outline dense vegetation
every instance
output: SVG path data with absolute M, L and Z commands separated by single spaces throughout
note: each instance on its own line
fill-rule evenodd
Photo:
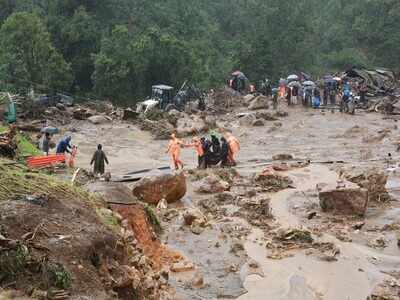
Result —
M 233 69 L 242 69 L 253 82 L 266 77 L 275 79 L 290 72 L 303 71 L 319 74 L 328 70 L 342 69 L 351 65 L 373 65 L 398 69 L 400 64 L 400 2 L 396 0 L 237 0 L 151 0 L 0 0 L 0 89 L 7 88 L 28 90 L 29 86 L 42 91 L 61 90 L 76 94 L 94 95 L 115 100 L 133 100 L 148 93 L 151 85 L 161 82 L 179 87 L 186 78 L 204 88 L 220 85 Z

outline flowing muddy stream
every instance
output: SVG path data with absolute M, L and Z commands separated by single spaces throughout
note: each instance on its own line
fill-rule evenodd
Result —
M 238 298 L 240 300 L 288 299 L 299 300 L 326 299 L 349 299 L 354 300 L 367 298 L 376 284 L 384 279 L 385 275 L 380 272 L 386 265 L 397 269 L 400 265 L 400 257 L 382 254 L 357 243 L 345 243 L 328 234 L 323 234 L 320 240 L 334 243 L 340 248 L 340 256 L 336 262 L 325 262 L 306 255 L 300 250 L 292 257 L 280 260 L 267 259 L 267 250 L 264 245 L 260 244 L 264 236 L 263 232 L 255 228 L 244 245 L 248 255 L 259 263 L 265 275 L 264 277 L 252 275 L 247 278 L 244 284 L 248 293 Z M 272 213 L 280 225 L 284 227 L 298 227 L 304 224 L 289 210 L 289 199 L 294 195 L 315 189 L 317 183 L 335 183 L 338 175 L 324 166 L 315 165 L 299 171 L 289 172 L 294 181 L 296 189 L 286 190 L 271 195 L 271 201 Z

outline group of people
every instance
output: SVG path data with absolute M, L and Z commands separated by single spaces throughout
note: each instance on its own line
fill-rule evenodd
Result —
M 321 105 L 326 106 L 339 104 L 342 105 L 352 97 L 350 96 L 358 96 L 361 104 L 365 106 L 368 104 L 366 95 L 368 90 L 368 85 L 364 82 L 354 82 L 350 83 L 347 79 L 343 79 L 336 77 L 332 77 L 331 79 L 322 81 L 322 85 L 315 84 L 311 85 L 294 84 L 292 85 L 280 84 L 279 88 L 273 90 L 273 96 L 274 104 L 278 102 L 279 98 L 287 100 L 288 105 L 298 104 L 298 102 L 302 102 L 304 106 L 318 107 Z
M 204 137 L 194 137 L 190 143 L 186 143 L 178 138 L 177 138 L 175 133 L 172 133 L 166 152 L 170 154 L 173 163 L 176 170 L 184 168 L 184 165 L 180 158 L 180 154 L 181 148 L 187 148 L 191 147 L 195 149 L 198 159 L 198 168 L 204 169 L 213 166 L 219 165 L 222 167 L 236 166 L 236 162 L 235 158 L 240 149 L 240 144 L 236 137 L 233 136 L 230 132 L 226 132 L 220 139 L 216 133 L 211 133 L 210 138 Z

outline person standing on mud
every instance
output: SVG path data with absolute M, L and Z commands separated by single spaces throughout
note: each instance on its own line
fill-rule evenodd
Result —
M 42 150 L 47 157 L 49 155 L 50 147 L 51 137 L 49 132 L 46 132 L 44 137 L 43 139 L 42 146 Z
M 289 87 L 287 87 L 287 91 L 286 96 L 287 102 L 289 106 L 292 105 L 292 89 Z
M 368 87 L 366 83 L 364 82 L 362 82 L 360 87 L 359 90 L 360 102 L 365 106 L 367 106 L 368 103 L 367 102 L 366 94 L 368 90 Z
M 228 157 L 229 153 L 229 146 L 227 140 L 223 137 L 221 137 L 221 167 L 228 167 L 229 165 Z
M 180 159 L 180 150 L 182 145 L 183 145 L 182 141 L 180 141 L 176 136 L 174 132 L 173 134 L 172 132 L 171 137 L 166 153 L 169 153 L 171 156 L 175 169 L 176 170 L 183 169 L 184 165 Z
M 191 144 L 184 145 L 187 147 L 194 147 L 196 151 L 198 158 L 198 168 L 200 169 L 204 169 L 205 167 L 205 158 L 204 153 L 203 146 L 199 138 L 198 137 L 194 137 Z
M 109 164 L 109 162 L 106 156 L 106 155 L 102 149 L 102 145 L 100 143 L 97 147 L 97 150 L 93 155 L 90 165 L 92 165 L 94 162 L 94 170 L 93 172 L 95 176 L 99 175 L 103 175 L 105 172 L 105 163 Z
M 234 137 L 230 132 L 226 133 L 226 139 L 228 143 L 229 147 L 228 160 L 229 162 L 232 166 L 236 166 L 235 155 L 239 152 L 240 148 L 240 144 L 236 137 Z

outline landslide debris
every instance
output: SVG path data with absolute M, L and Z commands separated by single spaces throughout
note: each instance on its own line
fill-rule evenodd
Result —
M 87 297 L 98 299 L 168 299 L 166 292 L 168 285 L 166 275 L 158 271 L 142 252 L 132 230 L 123 227 L 114 213 L 105 207 L 105 203 L 94 195 L 44 174 L 30 171 L 21 165 L 12 164 L 12 161 L 0 160 L 0 287 L 20 291 L 27 296 L 46 299 L 81 299 Z

